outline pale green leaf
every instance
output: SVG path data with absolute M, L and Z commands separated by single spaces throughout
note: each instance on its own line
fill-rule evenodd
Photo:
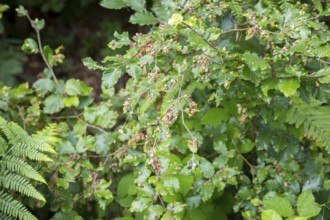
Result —
M 31 21 L 31 23 L 32 27 L 36 29 L 36 30 L 40 30 L 44 28 L 45 23 L 44 19 L 39 20 L 39 19 L 36 18 L 35 20 Z
M 297 78 L 291 78 L 287 79 L 284 79 L 280 80 L 279 85 L 279 90 L 287 97 L 291 96 L 295 94 L 297 89 L 300 87 L 300 80 Z
M 307 217 L 311 217 L 315 216 L 319 214 L 321 210 L 321 208 L 319 204 L 315 202 L 315 199 L 311 190 L 309 190 L 302 192 L 298 197 L 297 204 L 297 208 L 299 216 Z
M 110 88 L 114 86 L 118 81 L 122 73 L 122 72 L 117 69 L 108 69 L 103 72 L 103 74 L 102 81 L 104 86 Z
M 261 220 L 282 220 L 282 218 L 276 211 L 269 209 L 267 210 L 262 210 L 261 216 Z
M 44 112 L 47 113 L 52 114 L 59 111 L 64 108 L 64 104 L 63 99 L 64 97 L 62 95 L 58 95 L 54 94 L 47 97 L 44 102 L 45 107 L 44 108 Z
M 85 57 L 87 58 L 82 59 L 83 63 L 83 65 L 92 70 L 103 70 L 106 68 L 100 65 L 90 57 Z
M 89 94 L 92 90 L 92 88 L 88 86 L 84 83 L 76 79 L 69 79 L 66 83 L 64 88 L 64 92 L 69 95 L 71 96 L 78 95 L 84 95 L 84 96 Z
M 25 53 L 34 54 L 38 53 L 39 51 L 38 45 L 35 40 L 31 38 L 26 38 L 28 39 L 25 39 L 23 44 L 21 48 Z
M 65 106 L 68 107 L 77 107 L 79 104 L 79 98 L 77 96 L 73 96 L 71 97 L 64 97 L 63 100 Z
M 266 209 L 270 209 L 274 210 L 280 215 L 284 217 L 289 217 L 294 215 L 294 212 L 292 206 L 290 202 L 287 198 L 276 195 L 276 196 L 268 198 L 263 201 L 264 208 Z

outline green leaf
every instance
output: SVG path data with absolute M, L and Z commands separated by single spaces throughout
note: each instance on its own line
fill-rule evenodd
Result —
M 179 178 L 168 176 L 170 177 L 167 177 L 163 178 L 163 184 L 165 188 L 169 193 L 170 195 L 174 195 L 178 191 L 180 187 L 180 183 L 178 179 Z
M 317 203 L 315 201 L 313 194 L 311 190 L 309 190 L 302 192 L 298 197 L 297 204 L 297 208 L 299 216 L 308 217 L 312 217 L 317 215 L 320 213 L 321 209 L 320 205 Z
M 267 96 L 268 96 L 268 91 L 274 89 L 276 89 L 278 85 L 279 81 L 276 77 L 275 79 L 268 79 L 264 81 L 262 81 L 261 85 L 261 89 L 264 95 Z
M 9 9 L 9 6 L 5 4 L 1 5 L 3 4 L 0 4 L 0 20 L 2 17 L 3 12 L 4 12 Z
M 116 69 L 108 69 L 103 72 L 103 74 L 102 81 L 104 86 L 110 88 L 112 88 L 118 81 L 122 73 L 120 70 Z
M 73 96 L 71 97 L 64 97 L 63 102 L 66 108 L 67 107 L 77 107 L 79 104 L 79 98 L 77 96 Z
M 40 91 L 42 95 L 44 95 L 48 92 L 50 92 L 54 90 L 55 89 L 55 85 L 53 81 L 49 79 L 43 78 L 38 80 L 33 84 L 33 88 L 34 88 L 39 91 Z
M 127 196 L 123 198 L 119 198 L 119 202 L 120 206 L 127 208 L 129 208 L 134 200 L 134 197 L 132 196 Z
M 87 58 L 82 59 L 83 63 L 83 65 L 92 70 L 105 70 L 105 67 L 104 67 L 100 65 L 90 57 L 85 57 Z
M 126 46 L 130 45 L 131 42 L 129 38 L 128 32 L 124 32 L 121 34 L 119 34 L 119 33 L 115 31 L 114 33 L 114 37 L 118 40 L 112 40 L 108 45 L 109 48 L 113 50 L 115 50 L 119 48 L 123 48 L 121 47 Z
M 179 192 L 183 194 L 181 195 L 187 195 L 189 191 L 190 191 L 192 186 L 194 182 L 194 177 L 192 176 L 183 175 L 179 175 L 178 178 L 180 185 L 180 187 Z
M 225 154 L 223 155 L 227 154 L 228 151 L 227 150 L 226 143 L 223 141 L 218 141 L 214 143 L 214 150 L 217 152 L 221 154 Z
M 204 177 L 206 178 L 210 178 L 214 175 L 215 171 L 213 166 L 212 163 L 205 159 L 203 159 L 199 165 L 199 167 L 202 172 Z
M 37 17 L 36 19 L 31 22 L 32 27 L 39 31 L 40 30 L 44 28 L 45 23 L 44 19 L 39 20 Z
M 56 184 L 58 187 L 62 187 L 64 189 L 68 189 L 69 187 L 69 183 L 66 179 L 60 178 L 58 178 L 56 182 Z
M 260 69 L 260 70 L 264 70 L 268 68 L 268 65 L 266 61 L 258 56 L 256 53 L 246 52 L 245 52 L 242 57 L 244 61 L 245 61 L 252 71 Z
M 24 7 L 20 5 L 17 9 L 16 7 L 17 16 L 20 17 L 26 16 L 27 11 L 26 10 Z
M 264 208 L 267 209 L 271 209 L 275 211 L 279 214 L 284 217 L 289 217 L 294 215 L 294 212 L 291 204 L 289 200 L 285 197 L 283 197 L 276 195 L 276 196 L 268 198 L 263 201 Z
M 44 110 L 45 113 L 52 114 L 58 112 L 62 109 L 64 108 L 63 96 L 58 94 L 54 94 L 47 97 L 44 102 L 45 105 Z
M 150 206 L 152 198 L 148 198 L 140 197 L 138 199 L 132 202 L 130 210 L 133 212 L 141 212 L 148 208 Z
M 228 161 L 228 159 L 227 155 L 223 154 L 219 156 L 214 159 L 213 162 L 214 167 L 219 168 L 221 168 L 225 166 Z
M 50 66 L 53 66 L 54 62 L 54 58 L 53 54 L 54 56 L 53 50 L 49 47 L 51 46 L 47 45 L 43 47 L 43 53 L 48 64 L 50 64 Z
M 148 209 L 145 214 L 145 218 L 148 219 L 160 219 L 160 218 L 164 212 L 164 208 L 160 205 L 151 205 Z
M 249 139 L 245 139 L 244 141 L 245 142 L 241 144 L 238 148 L 240 153 L 244 154 L 249 152 L 254 149 L 255 145 L 256 144 Z
M 307 220 L 310 218 L 306 217 L 297 216 L 293 216 L 286 219 L 287 220 Z
M 291 96 L 295 94 L 297 89 L 300 87 L 300 80 L 297 78 L 292 78 L 288 79 L 284 79 L 280 80 L 279 85 L 279 90 L 287 97 Z
M 132 24 L 147 25 L 153 25 L 157 23 L 157 21 L 153 14 L 150 12 L 137 12 L 131 16 L 129 20 Z
M 108 9 L 117 9 L 115 10 L 120 9 L 126 7 L 126 3 L 122 0 L 102 0 L 100 3 L 101 6 Z
M 76 79 L 69 79 L 66 83 L 64 88 L 64 92 L 67 94 L 71 96 L 80 95 L 86 96 L 87 95 L 92 91 L 92 88 L 88 86 L 84 83 Z
M 26 38 L 28 39 L 25 39 L 23 44 L 21 48 L 25 53 L 32 54 L 37 54 L 39 51 L 38 46 L 35 40 L 31 38 Z
M 229 116 L 227 112 L 223 109 L 219 108 L 211 108 L 207 110 L 205 114 L 201 120 L 202 124 L 208 125 L 215 126 L 219 125 L 221 122 L 228 120 Z
M 213 183 L 206 183 L 202 185 L 200 193 L 202 200 L 205 202 L 211 198 L 213 194 L 214 190 L 214 186 Z
M 181 33 L 187 38 L 186 41 L 193 47 L 197 49 L 203 50 L 206 49 L 210 50 L 214 50 L 214 48 L 200 35 L 193 31 L 189 28 L 187 28 L 180 32 Z M 174 25 L 176 25 L 181 24 L 179 19 L 178 18 L 171 20 L 173 17 L 168 21 L 173 23 L 174 21 Z M 172 16 L 176 15 L 180 15 L 178 14 L 175 14 Z
M 117 190 L 117 194 L 119 198 L 122 198 L 128 195 L 129 191 L 131 191 L 130 187 L 131 188 L 137 189 L 134 183 L 134 178 L 133 173 L 131 173 L 126 175 L 121 178 L 118 184 Z
M 146 1 L 144 0 L 123 0 L 126 4 L 129 7 L 138 12 L 143 11 L 145 9 Z
M 275 211 L 270 209 L 268 210 L 262 210 L 261 216 L 261 220 L 282 220 L 282 217 Z

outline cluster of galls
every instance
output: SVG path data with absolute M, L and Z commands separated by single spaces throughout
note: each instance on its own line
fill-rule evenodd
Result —
M 193 101 L 191 102 L 190 102 L 187 108 L 186 107 L 184 111 L 189 115 L 187 116 L 192 117 L 197 111 L 198 113 L 197 104 L 197 103 Z
M 177 109 L 173 106 L 171 106 L 166 112 L 166 113 L 162 120 L 166 125 L 170 125 L 177 119 L 178 113 Z
M 131 98 L 128 98 L 123 104 L 123 112 L 126 113 L 129 111 L 130 101 L 131 103 Z
M 135 133 L 132 137 L 132 138 L 129 139 L 127 143 L 127 146 L 130 146 L 134 148 L 141 143 L 141 142 L 146 140 L 148 136 L 146 135 L 142 132 L 137 132 L 139 133 Z
M 206 54 L 201 54 L 200 56 L 196 57 L 193 58 L 193 67 L 196 67 L 196 64 L 199 70 L 199 72 L 208 72 L 208 67 L 209 67 L 211 62 L 210 61 Z

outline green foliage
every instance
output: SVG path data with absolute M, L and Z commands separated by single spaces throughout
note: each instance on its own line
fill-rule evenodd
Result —
M 40 39 L 36 38 L 37 51 L 30 41 L 26 41 L 26 53 L 34 49 L 43 58 L 46 67 L 41 78 L 30 87 L 26 84 L 13 88 L 1 87 L 0 109 L 6 117 L 22 122 L 27 129 L 36 130 L 48 122 L 57 123 L 34 137 L 23 140 L 38 147 L 34 150 L 27 144 L 21 144 L 24 134 L 20 131 L 12 134 L 1 127 L 4 133 L 15 141 L 10 143 L 12 154 L 29 158 L 47 160 L 43 151 L 53 151 L 38 144 L 38 137 L 59 133 L 61 137 L 49 138 L 47 142 L 56 144 L 57 155 L 54 162 L 50 162 L 40 168 L 39 175 L 23 162 L 5 166 L 17 175 L 43 182 L 42 173 L 51 172 L 47 177 L 49 189 L 42 189 L 47 196 L 46 208 L 54 219 L 105 219 L 109 218 L 138 219 L 227 219 L 234 218 L 272 220 L 326 219 L 330 217 L 328 209 L 330 195 L 329 178 L 329 126 L 327 121 L 329 109 L 329 28 L 323 17 L 328 13 L 330 4 L 318 1 L 234 1 L 186 1 L 102 0 L 101 6 L 115 10 L 129 7 L 133 12 L 129 22 L 142 25 L 151 25 L 150 32 L 143 34 L 114 33 L 108 48 L 121 54 L 106 56 L 100 63 L 89 57 L 82 60 L 89 69 L 102 71 L 102 82 L 100 99 L 96 102 L 90 96 L 92 89 L 78 79 L 58 80 L 54 67 L 60 62 L 60 53 L 48 46 L 41 45 Z M 4 172 L 8 179 L 16 180 L 6 183 L 10 189 L 39 198 L 30 188 L 21 188 L 16 183 L 27 184 L 22 180 Z M 43 24 L 27 17 L 38 34 Z M 126 72 L 129 78 L 125 85 L 120 85 Z M 28 16 L 27 10 L 20 9 L 22 15 Z M 6 163 L 11 164 L 13 159 L 8 157 Z
M 0 117 L 0 125 L 1 135 L 0 140 L 1 144 L 0 155 L 0 211 L 3 219 L 12 217 L 22 219 L 37 219 L 24 207 L 22 203 L 17 200 L 13 197 L 11 192 L 16 192 L 22 195 L 28 196 L 44 202 L 46 201 L 43 195 L 37 191 L 30 181 L 33 180 L 47 184 L 45 180 L 39 172 L 26 162 L 24 158 L 28 158 L 32 160 L 43 161 L 49 162 L 53 160 L 44 153 L 55 153 L 52 147 L 39 136 L 39 138 L 34 138 L 30 136 L 20 127 L 14 123 L 8 123 L 4 118 Z
M 127 7 L 136 12 L 130 16 L 129 22 L 133 24 L 144 25 L 154 25 L 161 21 L 161 22 L 165 22 L 169 19 L 170 13 L 172 10 L 171 6 L 175 3 L 171 1 L 162 1 L 156 0 L 152 2 L 152 8 L 147 7 L 147 0 L 102 0 L 100 3 L 101 6 L 108 9 L 116 9 L 114 10 L 122 9 Z

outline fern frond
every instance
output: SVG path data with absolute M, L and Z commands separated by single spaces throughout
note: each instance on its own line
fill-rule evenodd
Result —
M 60 132 L 59 126 L 57 124 L 53 123 L 49 124 L 44 128 L 36 133 L 37 134 L 32 135 L 33 138 L 42 142 L 44 142 L 51 145 L 54 145 L 60 142 L 61 140 L 58 136 Z
M 6 152 L 9 147 L 6 141 L 0 136 L 0 154 L 2 154 Z
M 169 90 L 163 98 L 162 106 L 161 109 L 161 113 L 165 113 L 169 107 L 170 108 L 173 104 L 173 101 L 176 99 L 180 89 L 180 83 L 176 83 L 176 85 Z
M 277 8 L 278 6 L 278 1 L 276 0 L 263 0 L 262 3 L 271 8 Z
M 287 115 L 287 121 L 289 124 L 293 124 L 297 127 L 303 126 L 306 131 L 307 137 L 311 138 L 315 140 L 323 146 L 324 146 L 327 151 L 330 152 L 330 111 L 330 107 L 326 106 L 321 106 L 322 103 L 316 100 L 311 98 L 309 105 L 301 100 L 294 100 L 293 104 Z
M 241 21 L 243 18 L 242 13 L 243 15 L 243 9 L 242 2 L 240 1 L 235 0 L 230 2 L 230 6 L 229 6 L 232 12 L 232 13 L 238 21 Z
M 16 219 L 3 213 L 0 213 L 0 219 L 3 220 L 14 220 Z
M 29 182 L 21 176 L 13 173 L 5 172 L 0 172 L 0 187 L 2 188 L 6 188 L 11 190 L 16 191 L 27 196 L 43 201 L 46 201 L 42 194 L 35 189 Z
M 4 119 L 5 118 L 0 117 L 0 128 L 1 130 L 5 135 L 8 140 L 16 140 L 16 138 L 13 132 L 12 133 L 11 124 Z
M 43 141 L 41 137 L 35 139 L 30 136 L 27 132 L 15 123 L 11 123 L 10 126 L 9 126 L 15 136 L 16 143 L 19 142 L 19 141 L 24 143 L 30 147 L 38 150 L 43 152 L 47 152 L 51 153 L 56 154 L 56 152 L 49 144 L 44 141 Z
M 0 153 L 1 157 L 0 162 L 0 219 L 11 219 L 32 220 L 36 219 L 24 206 L 21 202 L 16 200 L 10 195 L 3 191 L 4 189 L 34 198 L 44 202 L 46 200 L 41 193 L 36 190 L 34 186 L 30 182 L 31 179 L 44 183 L 46 183 L 45 179 L 31 166 L 25 161 L 26 158 L 37 161 L 42 161 L 49 162 L 53 160 L 50 157 L 42 152 L 56 153 L 52 147 L 43 139 L 42 135 L 36 137 L 32 137 L 22 128 L 17 124 L 8 122 L 0 116 Z
M 27 163 L 19 158 L 18 158 L 14 156 L 10 155 L 5 157 L 0 161 L 0 169 L 4 170 L 8 170 L 8 171 L 17 173 L 21 175 L 40 182 L 45 183 L 46 183 L 45 179 L 31 166 Z
M 150 95 L 149 93 L 148 95 L 144 100 L 144 102 L 140 105 L 139 110 L 140 113 L 143 113 L 147 111 L 151 105 L 155 103 L 157 99 L 160 95 L 160 91 L 157 89 L 154 90 L 149 90 Z
M 12 154 L 18 157 L 27 157 L 32 160 L 39 161 L 52 162 L 53 160 L 45 154 L 42 153 L 37 150 L 36 149 L 29 146 L 24 143 L 20 143 L 22 142 L 16 144 L 11 148 Z
M 21 220 L 38 220 L 35 216 L 30 213 L 19 201 L 15 200 L 12 196 L 1 190 L 0 191 L 0 210 L 3 214 L 14 217 L 14 218 L 18 218 Z

